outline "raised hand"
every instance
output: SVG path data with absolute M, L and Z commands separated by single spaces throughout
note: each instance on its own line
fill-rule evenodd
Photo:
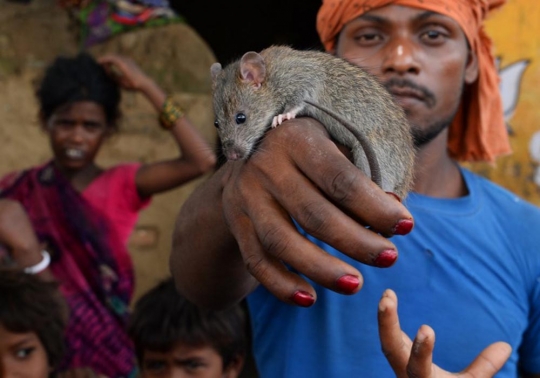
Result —
M 445 371 L 432 362 L 432 357 L 435 341 L 435 334 L 432 328 L 426 325 L 422 325 L 413 341 L 401 330 L 397 310 L 397 297 L 394 291 L 388 289 L 384 293 L 379 303 L 378 319 L 379 323 L 379 334 L 383 351 L 387 359 L 398 378 L 412 377 L 417 378 L 442 378 L 446 377 L 481 378 L 493 377 L 502 367 L 511 354 L 511 347 L 507 343 L 499 342 L 490 345 L 481 352 L 465 370 L 457 374 Z

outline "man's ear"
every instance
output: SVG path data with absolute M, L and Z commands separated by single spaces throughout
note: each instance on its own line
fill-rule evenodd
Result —
M 224 367 L 223 376 L 223 378 L 237 378 L 240 374 L 242 371 L 244 364 L 245 359 L 243 355 L 238 355 L 233 358 L 233 360 L 227 365 L 229 366 Z
M 471 84 L 475 82 L 477 80 L 479 75 L 478 58 L 475 52 L 474 52 L 469 48 L 468 52 L 468 56 L 467 63 L 465 69 L 465 74 L 464 79 L 466 84 Z

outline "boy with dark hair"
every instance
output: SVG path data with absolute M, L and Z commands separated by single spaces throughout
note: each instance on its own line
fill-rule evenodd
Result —
M 246 331 L 245 314 L 239 305 L 223 311 L 209 311 L 198 308 L 177 293 L 172 279 L 167 279 L 144 295 L 136 304 L 129 326 L 129 334 L 134 342 L 137 357 L 142 377 L 160 376 L 165 377 L 192 376 L 208 378 L 236 378 L 242 369 L 246 350 Z

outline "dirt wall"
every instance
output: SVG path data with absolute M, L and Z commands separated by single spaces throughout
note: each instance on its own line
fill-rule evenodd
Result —
M 37 104 L 34 98 L 34 83 L 41 75 L 44 68 L 59 54 L 72 55 L 79 51 L 74 30 L 66 12 L 57 7 L 55 0 L 35 0 L 28 4 L 14 3 L 0 0 L 0 139 L 3 143 L 0 158 L 0 177 L 8 172 L 47 162 L 52 156 L 47 139 L 37 123 Z M 188 116 L 211 144 L 215 144 L 215 131 L 211 106 L 209 68 L 215 59 L 208 46 L 191 27 L 184 23 L 140 30 L 117 36 L 103 44 L 91 48 L 90 52 L 96 56 L 108 52 L 120 53 L 131 57 L 169 93 L 179 100 L 186 109 Z M 142 212 L 136 229 L 130 240 L 129 248 L 134 260 L 137 280 L 135 298 L 168 274 L 168 256 L 170 249 L 172 229 L 177 212 L 187 196 L 205 177 L 175 190 L 154 197 L 152 204 Z M 150 162 L 177 156 L 177 148 L 171 137 L 159 127 L 156 112 L 143 96 L 135 93 L 123 92 L 121 133 L 107 141 L 98 157 L 98 163 L 105 167 L 128 161 Z

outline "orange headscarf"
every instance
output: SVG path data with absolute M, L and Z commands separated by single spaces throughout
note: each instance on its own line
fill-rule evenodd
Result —
M 478 59 L 479 79 L 470 86 L 464 96 L 457 114 L 449 131 L 448 149 L 452 157 L 466 161 L 486 161 L 493 162 L 497 156 L 511 153 L 503 112 L 502 101 L 498 88 L 499 78 L 491 51 L 492 47 L 491 41 L 484 30 L 482 23 L 488 12 L 503 5 L 507 0 L 323 0 L 317 19 L 317 27 L 321 40 L 328 52 L 334 50 L 336 39 L 341 30 L 347 23 L 371 10 L 393 4 L 414 7 L 439 13 L 452 18 L 460 25 Z

